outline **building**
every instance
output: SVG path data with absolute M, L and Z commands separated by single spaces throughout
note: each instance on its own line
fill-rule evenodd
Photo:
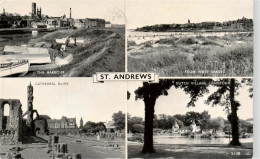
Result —
M 115 132 L 115 128 L 114 123 L 113 121 L 107 121 L 105 124 L 107 132 Z
M 193 121 L 190 126 L 191 133 L 196 133 L 201 131 L 201 129 L 199 125 L 198 127 L 194 121 Z
M 50 18 L 45 21 L 45 22 L 47 26 L 47 28 L 56 28 L 56 27 L 58 24 L 57 20 L 55 19 Z
M 47 25 L 45 23 L 41 22 L 32 22 L 32 27 L 35 28 L 47 28 Z
M 179 126 L 177 122 L 175 121 L 173 125 L 172 126 L 172 132 L 178 132 L 180 127 Z
M 111 28 L 112 26 L 113 25 L 109 22 L 105 22 L 105 28 Z
M 55 128 L 53 129 L 58 129 L 63 128 L 61 129 L 72 128 L 77 128 L 76 119 L 77 118 L 67 118 L 66 116 L 62 116 L 62 118 L 60 119 L 48 119 L 47 121 L 49 130 L 50 129 Z
M 75 19 L 74 22 L 74 27 L 79 28 L 85 28 L 85 24 L 82 19 Z

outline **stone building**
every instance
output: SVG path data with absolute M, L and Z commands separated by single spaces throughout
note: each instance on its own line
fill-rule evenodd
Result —
M 76 122 L 76 118 L 67 118 L 66 116 L 62 116 L 62 118 L 60 119 L 49 119 L 47 120 L 48 130 L 51 133 L 77 133 L 79 132 L 79 128 L 77 126 Z
M 58 129 L 63 128 L 61 129 L 72 128 L 77 128 L 76 119 L 77 118 L 67 118 L 66 116 L 62 116 L 62 118 L 60 119 L 49 119 L 47 120 L 48 126 L 48 128 L 52 129 L 55 128 L 53 129 Z
M 22 119 L 22 112 L 21 105 L 22 107 L 20 100 L 16 99 L 0 99 L 0 143 L 9 144 L 17 144 L 18 142 L 22 142 L 23 137 L 22 136 L 22 126 L 23 128 Z M 9 116 L 4 116 L 4 108 L 5 106 L 9 106 Z M 4 139 L 4 140 L 1 139 L 5 138 Z

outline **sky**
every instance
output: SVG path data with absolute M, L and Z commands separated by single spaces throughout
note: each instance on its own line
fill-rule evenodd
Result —
M 28 16 L 32 11 L 32 2 L 36 2 L 36 7 L 41 7 L 42 11 L 42 14 L 56 17 L 65 15 L 69 18 L 69 9 L 72 8 L 72 18 L 102 18 L 114 24 L 125 24 L 125 17 L 124 10 L 125 4 L 123 0 L 54 0 L 0 0 L 0 13 L 2 13 L 4 7 L 6 12 L 11 13 L 17 13 L 23 15 L 27 14 Z
M 126 83 L 118 82 L 92 83 L 93 79 L 91 78 L 51 78 L 53 79 L 47 78 L 2 78 L 0 81 L 0 98 L 7 99 L 19 99 L 22 104 L 22 110 L 24 114 L 27 109 L 27 87 L 31 81 L 34 90 L 33 95 L 34 96 L 33 105 L 40 115 L 47 115 L 54 119 L 59 119 L 63 116 L 70 118 L 76 117 L 77 123 L 79 125 L 80 118 L 82 117 L 84 122 L 91 121 L 96 122 L 103 121 L 101 122 L 111 121 L 113 113 L 120 111 L 126 112 Z M 68 85 L 44 85 L 40 84 L 46 82 L 50 82 L 59 83 L 68 82 Z
M 203 104 L 206 99 L 208 95 L 206 95 L 203 97 L 199 98 L 199 100 L 194 104 L 197 106 L 186 108 L 187 104 L 190 100 L 189 95 L 184 93 L 184 91 L 180 89 L 176 89 L 172 86 L 168 92 L 170 94 L 167 96 L 161 96 L 157 99 L 155 107 L 155 114 L 159 115 L 160 114 L 172 115 L 179 114 L 184 114 L 189 111 L 202 112 L 205 110 L 208 111 L 211 116 L 211 118 L 222 117 L 227 120 L 227 115 L 224 110 L 224 107 L 218 106 L 213 107 L 210 105 Z M 135 96 L 134 92 L 138 87 L 142 86 L 142 82 L 129 82 L 128 85 L 128 90 L 131 94 L 131 96 L 129 100 L 128 101 L 127 111 L 132 117 L 136 116 L 144 118 L 144 102 L 141 100 L 135 100 Z M 238 114 L 239 118 L 244 120 L 249 118 L 253 118 L 253 99 L 250 98 L 248 92 L 248 87 L 244 87 L 240 89 L 239 94 L 236 98 L 240 103 L 242 105 L 239 107 Z M 213 92 L 216 88 L 211 87 L 209 92 Z
M 253 0 L 127 0 L 126 6 L 127 28 L 132 29 L 148 25 L 161 24 L 167 24 L 178 23 L 182 24 L 187 23 L 188 19 L 190 19 L 191 23 L 195 23 L 205 21 L 216 21 L 221 22 L 229 20 L 235 20 L 243 17 L 249 18 L 253 18 Z

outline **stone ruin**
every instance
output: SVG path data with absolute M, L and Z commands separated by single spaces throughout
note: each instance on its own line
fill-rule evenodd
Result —
M 23 120 L 22 115 L 22 111 L 21 107 L 22 105 L 19 99 L 1 99 L 0 97 L 0 143 L 3 144 L 16 144 L 20 142 L 22 142 L 22 129 L 23 125 L 22 122 Z M 9 106 L 9 116 L 4 116 L 4 107 L 7 103 Z

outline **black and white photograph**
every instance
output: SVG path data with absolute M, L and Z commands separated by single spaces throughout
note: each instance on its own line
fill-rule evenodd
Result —
M 1 83 L 0 88 L 6 91 L 0 91 L 0 158 L 9 159 L 19 158 L 26 159 L 86 159 L 121 158 L 125 158 L 125 125 L 126 83 L 119 82 L 93 83 L 91 79 L 82 80 L 78 79 L 63 80 L 46 78 L 42 79 L 28 79 L 6 78 L 0 80 Z
M 127 46 L 128 72 L 153 72 L 157 73 L 162 77 L 189 77 L 194 76 L 199 77 L 203 76 L 214 77 L 231 77 L 229 76 L 249 77 L 253 76 L 253 36 L 254 38 L 253 28 L 254 24 L 253 19 L 253 0 L 183 0 L 154 0 L 150 1 L 146 0 L 127 0 L 126 4 L 127 30 Z
M 0 77 L 88 77 L 97 72 L 125 72 L 125 13 L 124 9 L 125 3 L 121 0 L 63 0 L 54 1 L 50 0 L 2 0 L 0 4 Z
M 128 117 L 127 128 L 128 158 L 196 158 L 200 159 L 217 158 L 225 159 L 238 158 L 252 158 L 253 152 L 253 82 L 252 78 L 229 78 L 191 79 L 162 79 L 157 83 L 148 83 L 136 82 L 128 83 L 128 100 L 127 113 Z

